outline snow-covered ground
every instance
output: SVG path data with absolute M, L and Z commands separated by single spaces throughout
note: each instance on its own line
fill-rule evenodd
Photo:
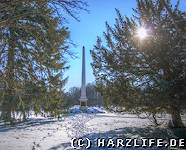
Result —
M 73 149 L 71 144 L 72 138 L 80 138 L 84 139 L 89 138 L 92 143 L 91 149 L 109 149 L 107 148 L 98 148 L 95 141 L 99 138 L 104 138 L 108 139 L 110 138 L 115 139 L 119 137 L 123 139 L 128 138 L 153 138 L 157 137 L 165 139 L 172 138 L 178 138 L 172 131 L 165 128 L 163 126 L 158 128 L 153 126 L 151 122 L 147 119 L 139 119 L 136 115 L 130 114 L 124 114 L 110 113 L 105 111 L 104 108 L 89 107 L 87 110 L 87 113 L 80 113 L 79 107 L 77 105 L 71 109 L 71 114 L 64 116 L 59 120 L 52 118 L 47 118 L 31 116 L 29 120 L 18 125 L 12 127 L 8 126 L 0 125 L 0 150 L 69 150 Z M 169 116 L 166 116 L 162 119 L 159 120 L 165 123 L 169 120 Z M 186 122 L 185 118 L 182 119 Z M 111 149 L 117 149 L 116 147 Z

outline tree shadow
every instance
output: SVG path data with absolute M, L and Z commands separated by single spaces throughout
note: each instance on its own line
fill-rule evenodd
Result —
M 186 128 L 172 128 L 174 129 L 170 129 L 176 137 L 180 138 L 181 139 L 186 139 Z
M 30 128 L 28 127 L 33 127 L 47 124 L 51 124 L 58 121 L 58 120 L 55 119 L 54 121 L 54 118 L 41 119 L 39 118 L 35 118 L 33 119 L 29 119 L 25 121 L 23 121 L 19 123 L 16 123 L 18 124 L 11 126 L 13 125 L 0 125 L 0 132 L 5 132 L 16 129 L 16 130 Z
M 173 138 L 177 139 L 178 138 L 186 138 L 186 131 L 185 129 L 181 129 L 179 130 L 180 132 L 176 134 L 175 134 L 174 130 L 163 128 L 157 128 L 153 127 L 141 128 L 130 127 L 126 127 L 124 128 L 120 128 L 115 130 L 107 131 L 109 132 L 98 133 L 94 133 L 85 135 L 82 137 L 80 138 L 84 139 L 89 138 L 91 142 L 91 150 L 98 150 L 107 149 L 112 150 L 116 149 L 135 150 L 133 149 L 142 150 L 153 150 L 151 149 L 158 150 L 166 150 L 166 148 L 165 147 L 161 148 L 154 147 L 150 148 L 146 147 L 147 148 L 139 148 L 141 147 L 136 148 L 132 147 L 128 148 L 124 147 L 118 147 L 110 148 L 106 147 L 98 148 L 97 145 L 97 139 L 100 138 L 104 138 L 106 141 L 111 138 L 112 138 L 115 142 L 117 138 L 125 139 L 128 138 L 141 138 L 139 137 L 147 138 L 151 138 L 155 139 L 156 138 L 160 138 L 166 140 Z M 70 142 L 66 143 L 62 143 L 58 145 L 52 147 L 47 150 L 53 150 L 62 149 L 69 150 L 73 149 Z M 86 148 L 77 148 L 83 150 Z M 182 130 L 182 134 L 181 135 L 179 134 Z

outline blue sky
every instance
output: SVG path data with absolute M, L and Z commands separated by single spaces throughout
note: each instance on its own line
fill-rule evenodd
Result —
M 68 60 L 68 64 L 70 65 L 70 69 L 66 71 L 64 76 L 67 77 L 68 75 L 68 81 L 65 87 L 65 92 L 66 90 L 67 92 L 70 87 L 80 87 L 81 85 L 81 63 L 82 47 L 85 46 L 86 58 L 86 82 L 89 83 L 94 81 L 94 78 L 92 69 L 90 64 L 92 61 L 91 55 L 90 54 L 90 50 L 94 48 L 93 47 L 96 42 L 97 36 L 101 36 L 102 38 L 103 33 L 106 29 L 105 24 L 106 20 L 110 25 L 113 25 L 115 21 L 116 15 L 115 8 L 119 9 L 122 15 L 125 16 L 125 15 L 129 17 L 133 14 L 132 8 L 136 8 L 137 4 L 136 5 L 136 0 L 87 0 L 88 4 L 89 5 L 87 9 L 90 10 L 90 13 L 84 12 L 85 11 L 80 12 L 79 16 L 80 22 L 78 22 L 70 17 L 68 26 L 69 28 L 71 39 L 71 40 L 78 46 L 69 48 L 75 53 L 78 58 L 74 59 L 70 58 Z M 186 0 L 181 0 L 181 3 L 180 8 L 184 10 L 186 7 Z M 173 4 L 177 0 L 172 0 Z

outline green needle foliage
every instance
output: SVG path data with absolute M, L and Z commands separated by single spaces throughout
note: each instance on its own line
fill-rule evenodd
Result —
M 13 9 L 12 6 L 12 5 L 17 4 L 21 2 L 25 4 L 29 4 L 32 3 L 32 7 L 34 5 L 44 6 L 45 5 L 53 11 L 53 15 L 57 16 L 61 21 L 62 21 L 66 20 L 64 15 L 65 13 L 69 15 L 78 21 L 79 21 L 77 14 L 78 14 L 80 10 L 89 11 L 85 8 L 87 7 L 87 3 L 85 1 L 81 0 L 1 0 L 0 3 L 0 13 L 2 13 L 7 10 Z M 37 9 L 33 9 L 28 7 L 21 7 L 23 8 L 18 8 L 23 12 L 19 14 L 9 14 L 9 16 L 3 17 L 0 18 L 0 28 L 5 25 L 6 25 L 11 21 L 16 20 L 25 16 L 27 16 L 33 14 L 38 14 L 41 12 Z
M 6 121 L 14 122 L 16 114 L 21 114 L 25 120 L 29 114 L 30 110 L 33 110 L 36 114 L 44 112 L 54 116 L 60 115 L 60 109 L 64 102 L 62 98 L 63 93 L 62 89 L 65 84 L 67 79 L 63 77 L 64 71 L 70 67 L 65 64 L 67 63 L 64 55 L 69 54 L 68 45 L 69 33 L 68 28 L 63 26 L 61 21 L 62 21 L 56 13 L 59 9 L 50 6 L 50 3 L 56 1 L 20 1 L 14 0 L 0 3 L 0 7 L 4 8 L 0 13 L 0 23 L 4 22 L 6 23 L 0 25 L 0 77 L 1 89 L 0 93 L 1 111 L 1 118 Z M 72 11 L 67 7 L 71 4 L 70 2 L 63 6 L 69 14 Z M 71 2 L 75 4 L 72 8 L 76 9 L 75 2 Z
M 173 11 L 174 17 L 174 22 L 172 19 L 165 8 L 159 0 L 137 0 L 138 7 L 134 10 L 135 14 L 132 18 L 124 17 L 120 14 L 119 10 L 116 10 L 118 16 L 113 28 L 106 22 L 107 32 L 104 32 L 104 41 L 98 36 L 97 43 L 91 52 L 93 60 L 92 65 L 97 84 L 97 88 L 102 94 L 105 105 L 116 105 L 123 106 L 128 111 L 134 111 L 137 113 L 147 112 L 153 115 L 156 124 L 155 114 L 163 112 L 170 113 L 172 117 L 171 125 L 175 127 L 183 127 L 180 114 L 186 107 L 186 55 L 184 37 L 183 35 L 178 33 L 175 27 L 175 20 L 178 24 L 183 33 L 185 30 L 184 24 L 185 12 L 178 9 L 179 0 Z M 141 39 L 137 36 L 138 28 L 143 26 L 147 31 L 147 38 Z M 168 6 L 172 9 L 172 7 L 169 1 L 167 1 Z

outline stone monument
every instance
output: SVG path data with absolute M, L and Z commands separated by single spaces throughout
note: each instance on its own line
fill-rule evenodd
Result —
M 82 58 L 82 76 L 81 91 L 81 96 L 79 100 L 80 100 L 80 106 L 81 108 L 85 108 L 87 105 L 87 100 L 88 100 L 86 96 L 86 82 L 85 67 L 85 48 L 83 45 Z

